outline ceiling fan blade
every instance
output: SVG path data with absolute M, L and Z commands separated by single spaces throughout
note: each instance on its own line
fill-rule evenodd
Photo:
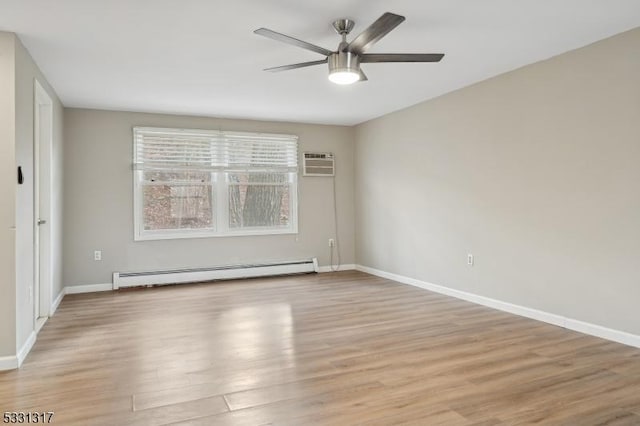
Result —
M 444 56 L 444 54 L 362 54 L 360 57 L 360 63 L 373 63 L 396 62 L 439 62 Z
M 282 42 L 316 52 L 317 53 L 327 56 L 331 55 L 333 52 L 329 50 L 312 44 L 277 32 L 265 28 L 261 28 L 254 31 L 254 33 L 274 40 Z
M 360 77 L 359 82 L 369 81 L 368 80 L 368 79 L 364 72 L 363 72 L 361 68 L 359 71 Z
M 343 50 L 360 54 L 365 51 L 404 21 L 405 17 L 388 12 L 384 14 L 348 44 L 349 45 Z
M 307 62 L 288 65 L 268 68 L 264 69 L 264 71 L 275 72 L 290 70 L 300 68 L 317 65 L 323 64 L 327 64 L 327 58 L 323 60 L 313 61 Z

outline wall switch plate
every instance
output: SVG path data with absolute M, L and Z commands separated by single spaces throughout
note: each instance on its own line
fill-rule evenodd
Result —
M 94 260 L 97 261 L 101 261 L 102 259 L 102 252 L 98 250 L 94 251 Z
M 328 240 L 328 243 L 329 247 L 334 247 L 335 245 L 335 240 L 331 238 L 331 239 Z
M 468 254 L 467 257 L 467 264 L 471 266 L 473 266 L 474 262 L 474 258 L 473 254 Z

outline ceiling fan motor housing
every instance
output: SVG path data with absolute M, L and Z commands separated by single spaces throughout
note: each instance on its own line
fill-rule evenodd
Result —
M 341 72 L 354 72 L 358 73 L 360 68 L 360 58 L 356 53 L 340 51 L 334 53 L 328 57 L 328 64 L 330 73 Z

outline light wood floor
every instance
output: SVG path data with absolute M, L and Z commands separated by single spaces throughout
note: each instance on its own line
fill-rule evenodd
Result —
M 389 425 L 393 424 L 446 425 L 554 424 L 581 425 L 621 424 L 640 425 L 640 350 L 533 321 L 358 272 L 339 273 L 167 287 L 96 294 L 66 296 L 55 316 L 44 327 L 33 350 L 19 371 L 0 373 L 0 411 L 55 411 L 54 423 L 69 425 L 149 425 L 173 423 L 195 425 Z

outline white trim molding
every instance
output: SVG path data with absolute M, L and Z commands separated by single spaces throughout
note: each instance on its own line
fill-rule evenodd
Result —
M 109 291 L 113 290 L 113 285 L 111 282 L 106 284 L 93 284 L 87 285 L 67 286 L 63 289 L 65 294 L 74 294 L 87 293 L 98 292 Z
M 14 370 L 20 367 L 26 358 L 35 343 L 37 335 L 36 331 L 32 331 L 27 339 L 20 349 L 18 350 L 17 355 L 15 355 L 0 357 L 0 371 Z
M 57 310 L 65 295 L 70 294 L 78 294 L 109 291 L 114 290 L 113 283 L 107 283 L 103 284 L 99 284 L 77 285 L 64 287 L 53 303 L 51 308 L 52 314 Z M 319 273 L 332 272 L 331 266 L 317 266 L 317 259 L 313 257 L 313 269 Z M 346 264 L 340 266 L 338 270 L 341 271 L 357 269 L 355 264 Z
M 53 316 L 61 303 L 63 298 L 66 293 L 66 288 L 63 288 L 58 295 L 51 305 L 50 314 L 49 316 Z
M 474 294 L 392 273 L 361 265 L 356 265 L 357 270 L 404 284 L 410 285 L 463 300 L 540 321 L 583 333 L 631 346 L 640 348 L 640 336 L 626 332 L 597 325 L 515 304 Z
M 324 273 L 335 272 L 340 271 L 355 270 L 357 269 L 357 265 L 353 264 L 343 264 L 345 265 L 341 265 L 340 264 L 336 271 L 335 267 L 329 265 L 327 266 L 319 266 L 317 270 L 318 273 Z
M 13 356 L 6 356 L 0 357 L 0 371 L 14 370 L 14 369 L 18 368 L 18 362 L 17 358 L 14 354 Z
M 33 330 L 26 341 L 23 345 L 18 352 L 17 357 L 17 368 L 19 368 L 22 364 L 32 348 L 36 341 L 37 333 Z

